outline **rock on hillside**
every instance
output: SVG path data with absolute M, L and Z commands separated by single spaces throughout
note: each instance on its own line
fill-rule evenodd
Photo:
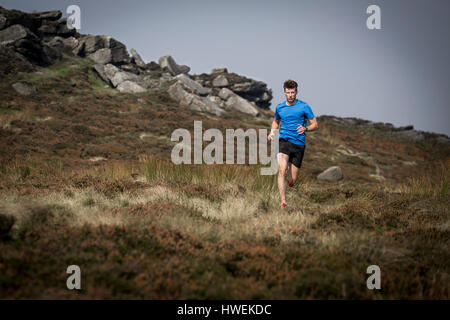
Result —
M 213 69 L 209 75 L 205 73 L 198 75 L 194 75 L 193 78 L 204 86 L 212 89 L 217 96 L 222 88 L 227 88 L 242 98 L 250 102 L 254 102 L 258 107 L 265 109 L 269 109 L 272 97 L 272 90 L 267 88 L 267 86 L 264 82 L 255 80 L 233 73 L 229 73 L 226 67 L 218 67 Z
M 43 66 L 51 65 L 61 59 L 62 55 L 59 49 L 53 47 L 57 44 L 53 41 L 55 37 L 66 38 L 72 36 L 79 36 L 75 30 L 68 30 L 65 19 L 60 19 L 63 14 L 59 11 L 53 11 L 30 14 L 15 10 L 7 10 L 0 7 L 0 51 L 6 51 L 13 52 L 16 57 L 21 60 L 25 60 L 33 64 Z
M 348 117 L 342 118 L 334 116 L 328 115 L 322 115 L 321 118 L 326 121 L 330 121 L 344 125 L 353 127 L 372 128 L 380 130 L 386 132 L 391 132 L 396 135 L 406 136 L 416 141 L 425 141 L 429 139 L 434 139 L 441 143 L 450 144 L 450 139 L 447 135 L 417 130 L 414 130 L 413 125 L 402 126 L 400 127 L 395 127 L 392 123 L 374 122 L 370 121 L 353 117 Z
M 67 19 L 61 19 L 62 15 L 61 11 L 52 11 L 36 13 L 26 13 L 15 10 L 6 10 L 0 6 L 0 62 L 5 62 L 0 70 L 4 73 L 33 70 L 33 66 L 48 66 L 57 62 L 65 55 L 73 55 L 90 59 L 95 62 L 94 69 L 105 83 L 123 93 L 137 93 L 153 90 L 165 91 L 182 106 L 198 111 L 211 113 L 219 116 L 232 109 L 255 116 L 265 116 L 264 112 L 260 112 L 259 108 L 269 109 L 272 93 L 263 82 L 254 80 L 228 72 L 226 68 L 214 68 L 210 75 L 189 76 L 190 66 L 177 64 L 172 56 L 168 55 L 159 58 L 157 63 L 153 61 L 146 64 L 136 50 L 130 49 L 131 56 L 123 43 L 109 36 L 103 35 L 79 34 L 76 30 L 67 28 Z

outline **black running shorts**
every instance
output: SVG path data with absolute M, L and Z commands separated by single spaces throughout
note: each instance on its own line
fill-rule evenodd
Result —
M 280 140 L 279 138 L 279 153 L 281 153 L 285 154 L 289 156 L 289 162 L 290 162 L 298 168 L 300 168 L 302 163 L 303 158 L 305 149 L 305 145 L 297 145 L 287 140 L 281 138 Z

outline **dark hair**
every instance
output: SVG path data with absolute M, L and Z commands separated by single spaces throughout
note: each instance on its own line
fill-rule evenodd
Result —
M 298 86 L 297 82 L 296 82 L 293 80 L 288 80 L 284 82 L 283 88 L 286 89 L 296 89 L 297 91 Z

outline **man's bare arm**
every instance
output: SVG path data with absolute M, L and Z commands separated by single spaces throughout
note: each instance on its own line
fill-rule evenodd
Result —
M 313 118 L 308 121 L 310 121 L 310 125 L 309 126 L 307 125 L 308 132 L 309 131 L 313 131 L 318 130 L 318 123 L 316 117 Z
M 307 131 L 313 131 L 318 130 L 318 123 L 316 117 L 313 118 L 309 120 L 310 124 L 311 125 L 307 125 L 306 128 L 302 126 L 301 127 L 300 123 L 297 129 L 297 132 L 300 134 L 302 134 L 305 130 L 307 127 Z
M 268 134 L 268 139 L 270 142 L 273 138 L 274 132 L 278 127 L 281 120 L 278 120 L 274 119 L 271 126 L 271 130 L 269 136 Z

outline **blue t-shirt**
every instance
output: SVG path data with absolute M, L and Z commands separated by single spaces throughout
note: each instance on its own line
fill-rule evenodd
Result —
M 297 99 L 296 103 L 290 106 L 286 104 L 286 101 L 277 105 L 275 112 L 275 119 L 278 120 L 282 119 L 280 123 L 281 127 L 279 135 L 279 139 L 284 139 L 289 141 L 297 145 L 305 145 L 305 133 L 299 134 L 297 130 L 299 123 L 306 128 L 307 121 L 315 117 L 310 107 L 307 103 Z

